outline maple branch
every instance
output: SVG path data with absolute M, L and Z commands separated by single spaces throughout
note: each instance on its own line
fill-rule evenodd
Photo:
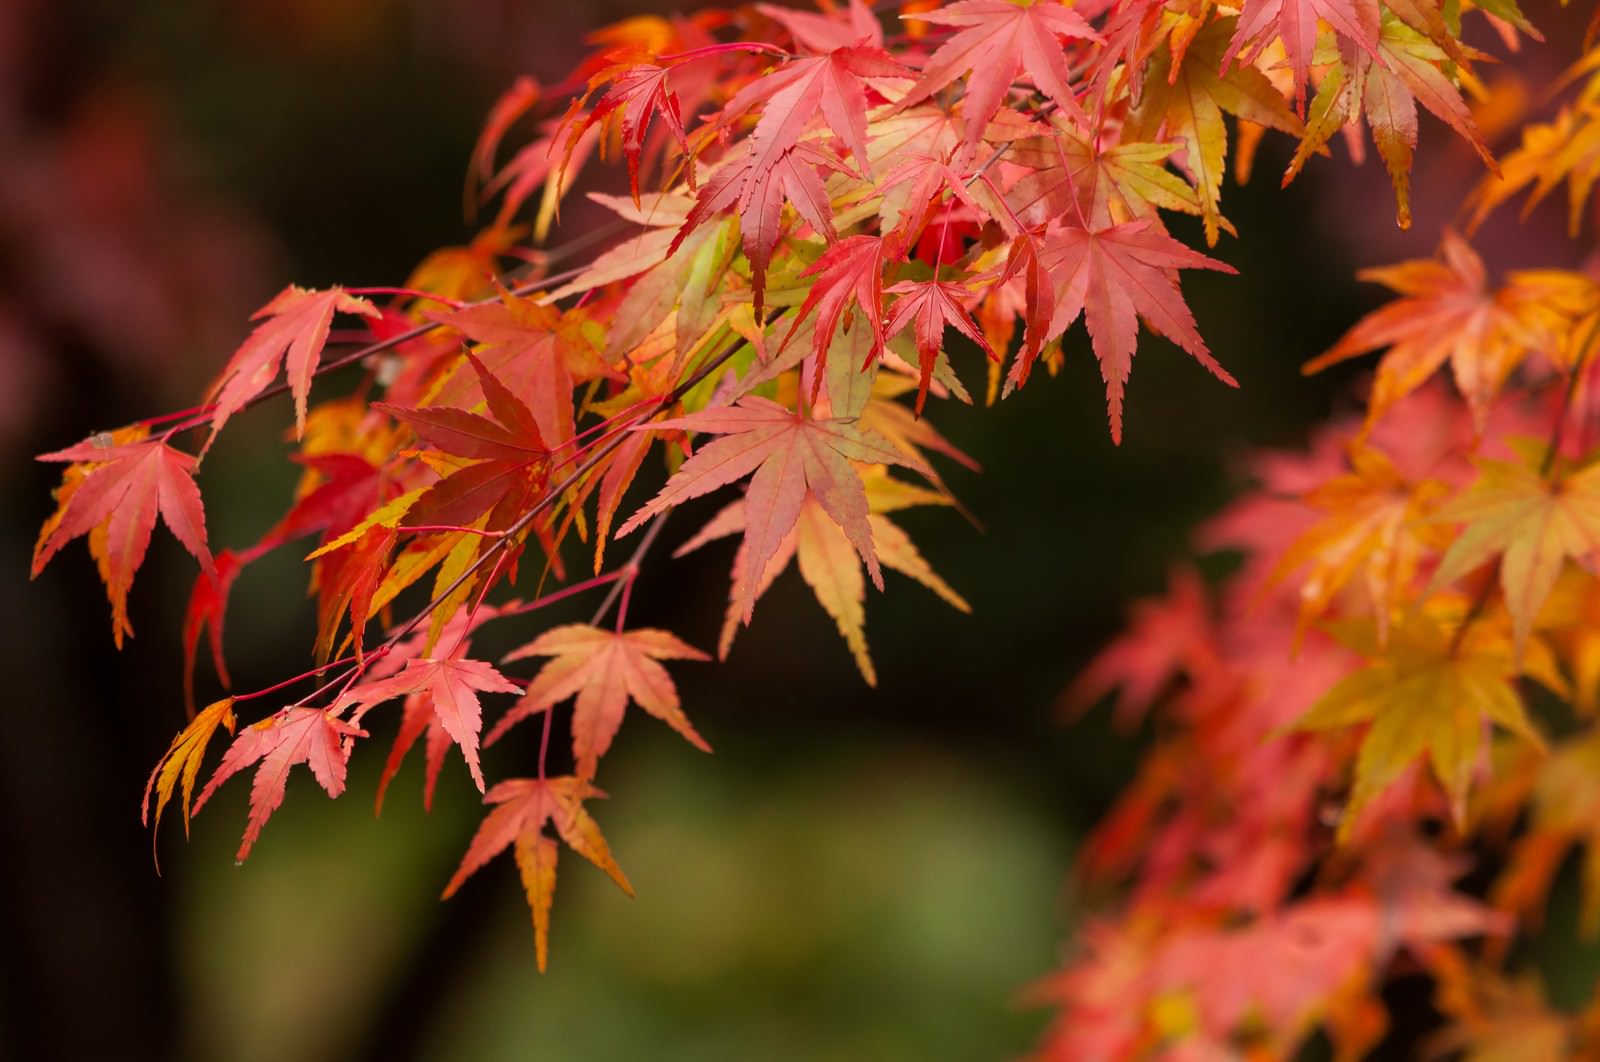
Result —
M 295 703 L 304 704 L 343 682 L 353 681 L 366 671 L 372 662 L 385 656 L 407 637 L 444 602 L 491 560 L 499 556 L 509 545 L 530 528 L 534 520 L 557 503 L 567 492 L 621 444 L 628 429 L 644 423 L 675 405 L 686 394 L 726 363 L 740 347 L 742 340 L 735 336 L 725 347 L 671 391 L 656 400 L 656 408 L 639 416 L 636 420 L 596 443 L 594 451 L 571 474 L 522 514 L 449 584 L 370 652 L 361 655 L 350 672 L 332 680 Z M 624 565 L 620 577 L 625 577 L 632 561 Z M 601 607 L 610 607 L 610 595 Z
M 657 538 L 671 510 L 667 509 L 654 518 L 630 558 L 619 570 L 620 578 L 597 609 L 590 625 L 597 625 L 620 594 L 623 599 L 618 611 L 617 628 L 620 634 L 633 582 L 639 574 L 642 562 Z
M 532 601 L 499 611 L 490 619 L 497 619 L 526 614 L 548 606 L 566 598 L 614 582 L 623 575 L 624 569 L 619 568 L 602 574 L 542 596 Z
M 465 305 L 464 301 L 408 287 L 380 286 L 366 286 L 362 287 L 348 287 L 343 290 L 358 296 L 372 296 L 387 295 L 408 297 L 416 300 L 437 302 L 455 309 L 460 309 Z
M 396 528 L 397 531 L 417 534 L 428 533 L 450 533 L 473 534 L 488 538 L 501 538 L 507 533 L 503 531 L 474 528 L 458 525 L 404 525 Z
M 443 321 L 429 321 L 319 364 L 311 374 L 312 378 L 328 374 L 424 336 L 448 324 Z M 602 242 L 625 230 L 629 222 L 618 220 L 595 228 L 540 255 L 543 265 L 558 262 L 595 243 Z M 210 421 L 216 408 L 215 402 L 137 422 L 151 427 L 172 420 L 180 421 L 158 436 L 164 441 L 181 432 L 203 426 Z M 553 285 L 558 285 L 582 275 L 593 263 L 587 263 L 556 273 L 543 276 L 508 289 L 513 297 L 525 297 Z M 459 310 L 471 309 L 499 302 L 499 295 L 470 302 L 462 302 L 404 288 L 356 288 L 347 290 L 364 293 L 393 292 L 443 302 Z M 242 411 L 290 391 L 292 386 L 287 379 L 260 391 L 238 408 Z M 515 269 L 507 272 L 507 279 L 522 270 Z
M 334 668 L 355 661 L 356 656 L 346 656 L 319 666 L 265 688 L 243 694 L 232 695 L 231 699 L 235 703 L 261 698 Z
M 757 41 L 737 41 L 714 44 L 668 55 L 658 56 L 656 60 L 657 64 L 682 63 L 709 56 L 742 51 L 770 55 L 787 60 L 794 60 L 802 57 L 771 44 Z
M 1539 467 L 1540 477 L 1547 477 L 1554 467 L 1557 454 L 1562 444 L 1565 428 L 1580 380 L 1597 342 L 1600 338 L 1600 315 L 1597 315 L 1586 336 L 1563 392 L 1562 399 L 1556 415 L 1546 452 Z
M 626 563 L 615 572 L 611 589 L 591 616 L 590 627 L 597 626 L 621 593 L 622 602 L 617 614 L 616 633 L 622 633 L 629 597 L 643 560 L 656 540 L 671 510 L 669 509 L 655 517 Z M 553 725 L 554 708 L 550 706 L 543 713 L 538 759 L 538 777 L 542 782 L 547 776 L 547 760 Z
M 1475 596 L 1461 622 L 1452 635 L 1447 655 L 1452 658 L 1457 656 L 1471 627 L 1483 616 L 1496 585 L 1496 579 L 1492 576 L 1483 580 Z

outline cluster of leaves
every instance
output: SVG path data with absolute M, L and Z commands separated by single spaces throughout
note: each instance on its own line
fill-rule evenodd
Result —
M 1420 971 L 1433 979 L 1444 1026 L 1430 1044 L 1436 1055 L 1557 1061 L 1600 1053 L 1600 991 L 1575 1014 L 1548 1005 L 1537 968 L 1511 962 L 1520 942 L 1535 938 L 1562 860 L 1579 849 L 1586 934 L 1600 930 L 1600 654 L 1600 439 L 1596 439 L 1600 282 L 1591 273 L 1547 270 L 1512 273 L 1496 286 L 1467 239 L 1447 232 L 1436 256 L 1365 272 L 1397 297 L 1358 323 L 1308 370 L 1381 349 L 1364 418 L 1321 428 L 1306 453 L 1268 453 L 1254 464 L 1259 485 L 1201 532 L 1200 547 L 1242 553 L 1243 567 L 1214 593 L 1180 569 L 1165 597 L 1139 605 L 1125 634 L 1103 652 L 1070 695 L 1080 709 L 1117 689 L 1117 710 L 1127 723 L 1159 710 L 1165 723 L 1132 784 L 1093 838 L 1083 869 L 1091 884 L 1128 887 L 1082 934 L 1078 951 L 1040 993 L 1062 1009 L 1041 1058 L 1290 1057 L 1320 1029 L 1341 1057 L 1361 1057 L 1383 1040 L 1389 1023 L 1381 998 L 1387 980 Z M 1501 202 L 1523 184 L 1515 154 L 1504 175 L 1479 189 L 1478 204 Z M 1475 863 L 1492 870 L 1470 896 L 1452 886 Z M 1568 108 L 1551 125 L 1529 129 L 1528 144 L 1571 124 Z M 1586 202 L 1590 184 L 1572 172 L 1575 193 Z M 1593 72 L 1598 51 L 1576 69 Z
M 935 460 L 967 461 L 922 417 L 928 398 L 991 401 L 1055 367 L 1064 335 L 1082 317 L 1106 390 L 1113 440 L 1142 322 L 1224 381 L 1179 288 L 1184 269 L 1233 271 L 1168 234 L 1175 213 L 1198 217 L 1209 248 L 1235 229 L 1221 211 L 1230 146 L 1237 176 L 1246 176 L 1268 128 L 1297 139 L 1286 181 L 1341 131 L 1354 146 L 1363 123 L 1393 176 L 1401 225 L 1407 222 L 1418 102 L 1488 157 L 1459 90 L 1480 54 L 1462 43 L 1460 5 L 1429 0 L 1248 0 L 1240 11 L 1194 0 L 909 1 L 900 12 L 829 2 L 820 13 L 761 4 L 688 18 L 636 19 L 604 32 L 575 76 L 588 90 L 556 118 L 524 80 L 495 106 L 473 157 L 474 188 L 501 204 L 491 225 L 470 244 L 429 256 L 400 289 L 285 289 L 219 375 L 206 406 L 99 436 L 43 458 L 67 465 L 34 559 L 35 574 L 71 539 L 84 537 L 106 584 L 117 642 L 130 633 L 128 594 L 159 516 L 201 564 L 183 633 L 191 672 L 208 635 L 219 681 L 227 601 L 240 570 L 277 548 L 315 540 L 307 556 L 317 620 L 316 668 L 284 685 L 224 698 L 195 713 L 150 776 L 157 821 L 180 790 L 186 828 L 203 759 L 218 729 L 237 726 L 236 712 L 307 679 L 323 684 L 239 730 L 191 810 L 239 771 L 256 769 L 241 860 L 283 798 L 292 768 L 304 762 L 330 797 L 341 791 L 368 711 L 398 702 L 399 728 L 377 797 L 424 738 L 425 801 L 455 748 L 491 809 L 446 892 L 511 847 L 533 912 L 540 966 L 545 963 L 558 840 L 628 887 L 586 806 L 630 702 L 703 748 L 662 661 L 706 659 L 688 640 L 628 624 L 629 601 L 663 522 L 680 503 L 742 483 L 734 499 L 679 551 L 738 534 L 720 655 L 792 558 L 869 680 L 865 582 L 884 587 L 883 568 L 906 574 L 955 607 L 967 607 L 890 518 L 899 508 L 955 504 Z M 1296 612 L 1307 643 L 1294 675 L 1315 676 L 1311 630 L 1341 608 L 1357 572 L 1377 606 L 1346 638 L 1370 663 L 1317 704 L 1306 726 L 1374 720 L 1347 821 L 1356 822 L 1426 752 L 1464 825 L 1485 716 L 1529 740 L 1533 734 L 1512 682 L 1526 672 L 1562 689 L 1552 634 L 1539 625 L 1564 559 L 1583 556 L 1582 463 L 1516 456 L 1467 490 L 1434 469 L 1414 489 L 1386 450 L 1385 419 L 1448 356 L 1484 429 L 1496 396 L 1538 349 L 1538 367 L 1578 378 L 1584 278 L 1537 276 L 1485 291 L 1477 262 L 1463 243 L 1385 277 L 1420 305 L 1365 323 L 1330 358 L 1389 344 L 1381 402 L 1351 451 L 1349 475 L 1324 489 L 1324 518 L 1296 548 L 1315 568 Z M 1193 690 L 1189 741 L 1222 746 L 1199 761 L 1271 797 L 1216 790 L 1216 807 L 1248 808 L 1226 831 L 1196 803 L 1166 822 L 1185 754 L 1141 783 L 1102 862 L 1140 871 L 1140 895 L 1163 911 L 1192 864 L 1233 865 L 1230 852 L 1252 852 L 1250 879 L 1215 885 L 1216 948 L 1273 949 L 1333 918 L 1350 957 L 1431 945 L 1499 926 L 1492 913 L 1449 898 L 1448 863 L 1427 863 L 1414 838 L 1397 836 L 1347 871 L 1337 894 L 1285 908 L 1288 884 L 1308 859 L 1312 791 L 1340 777 L 1334 754 L 1301 738 L 1255 747 L 1341 675 L 1268 698 L 1290 644 L 1203 625 L 1191 593 L 1179 626 L 1194 626 L 1182 643 L 1130 649 L 1144 670 L 1121 675 L 1147 685 L 1180 662 Z M 294 396 L 294 458 L 305 471 L 283 517 L 254 544 L 212 552 L 195 475 L 217 432 L 246 409 L 284 392 Z M 580 171 L 599 153 L 626 161 L 630 195 L 590 195 L 616 218 L 616 241 L 582 267 L 556 271 L 565 249 L 540 249 Z M 554 599 L 606 591 L 590 623 L 543 630 L 501 663 L 543 658 L 528 678 L 512 678 L 472 653 L 481 626 L 533 615 Z M 541 723 L 534 776 L 489 784 L 480 748 L 537 716 Z M 1487 594 L 1473 607 L 1451 595 L 1504 553 L 1504 600 Z M 311 402 L 318 375 L 360 364 L 366 375 L 355 396 Z M 1381 723 L 1415 686 L 1438 698 L 1425 725 Z M 1186 985 L 1178 958 L 1135 980 L 1155 1003 Z M 1153 946 L 1149 934 L 1107 932 L 1101 962 L 1128 974 L 1128 949 Z M 1278 1000 L 1272 1034 L 1301 1030 L 1323 998 Z M 1255 1017 L 1246 986 L 1190 1024 Z M 1477 5 L 1506 35 L 1528 27 L 1510 0 Z M 571 701 L 571 757 L 551 749 L 552 720 Z M 325 359 L 335 320 L 360 330 L 353 350 Z M 1217 913 L 1242 901 L 1259 916 L 1256 931 L 1234 929 Z M 538 133 L 502 164 L 501 143 L 527 117 Z M 518 698 L 484 737 L 482 696 Z M 627 561 L 606 566 L 610 541 L 642 532 Z M 665 485 L 617 524 L 631 486 Z M 965 336 L 975 364 L 958 369 L 945 337 Z M 1074 990 L 1066 1038 L 1090 1027 L 1074 1017 L 1093 997 Z M 204 432 L 199 458 L 176 448 L 183 432 Z M 1530 550 L 1524 524 L 1562 529 Z M 506 597 L 531 568 L 529 600 Z

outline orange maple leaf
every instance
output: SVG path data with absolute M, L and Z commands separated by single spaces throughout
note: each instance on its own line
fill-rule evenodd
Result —
M 1389 348 L 1379 363 L 1368 406 L 1368 426 L 1380 419 L 1395 403 L 1428 380 L 1448 360 L 1457 385 L 1481 426 L 1490 403 L 1512 370 L 1523 360 L 1536 339 L 1525 329 L 1506 293 L 1489 290 L 1482 260 L 1464 239 L 1446 230 L 1436 259 L 1416 259 L 1385 267 L 1363 270 L 1360 279 L 1381 283 L 1402 297 L 1364 317 L 1326 352 L 1302 367 L 1307 374 L 1383 347 Z
M 549 821 L 566 844 L 602 870 L 630 897 L 635 893 L 612 856 L 597 824 L 582 806 L 583 800 L 606 795 L 584 780 L 568 776 L 545 779 L 510 779 L 499 783 L 488 792 L 483 801 L 494 806 L 481 823 L 461 863 L 441 895 L 448 900 L 470 876 L 505 849 L 512 845 L 532 913 L 539 970 L 547 968 L 549 916 L 553 898 L 558 849 L 553 841 L 542 833 L 542 826 Z
M 709 753 L 711 749 L 683 714 L 677 692 L 668 672 L 657 661 L 670 659 L 709 660 L 708 656 L 664 630 L 644 628 L 623 632 L 605 630 L 584 623 L 556 627 L 505 657 L 509 661 L 534 656 L 553 657 L 531 681 L 523 698 L 492 729 L 483 744 L 490 745 L 517 723 L 576 695 L 572 727 L 574 754 L 579 778 L 592 778 L 602 757 L 615 737 L 630 699 L 678 732 L 693 745 Z
M 865 585 L 860 561 L 841 529 L 830 519 L 815 498 L 808 494 L 794 528 L 785 536 L 757 582 L 758 598 L 786 568 L 793 557 L 802 577 L 836 625 L 867 684 L 876 686 L 876 674 L 865 635 Z M 970 605 L 936 573 L 903 530 L 882 513 L 916 504 L 952 504 L 944 495 L 889 479 L 878 465 L 865 476 L 871 513 L 868 518 L 875 546 L 882 565 L 915 579 L 959 611 L 970 612 Z M 745 526 L 745 502 L 740 500 L 725 508 L 673 554 L 679 557 L 713 540 L 742 531 Z M 737 592 L 750 565 L 749 549 L 741 544 L 733 560 L 733 588 L 719 638 L 718 658 L 726 659 L 740 623 L 741 605 Z

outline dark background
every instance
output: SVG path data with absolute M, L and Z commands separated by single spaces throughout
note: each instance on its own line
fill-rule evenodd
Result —
M 6 1057 L 255 1059 L 452 1058 L 917 1059 L 1004 1057 L 1026 1049 L 1047 1017 L 1016 1004 L 1023 987 L 1052 968 L 1073 918 L 1068 875 L 1074 843 L 1133 770 L 1137 737 L 1110 733 L 1102 712 L 1068 727 L 1057 697 L 1135 596 L 1158 591 L 1194 526 L 1241 486 L 1241 461 L 1255 446 L 1294 445 L 1347 394 L 1351 373 L 1306 380 L 1297 369 L 1380 297 L 1352 282 L 1354 268 L 1428 253 L 1476 172 L 1469 152 L 1425 118 L 1414 230 L 1398 233 L 1378 160 L 1352 170 L 1342 148 L 1287 191 L 1275 188 L 1287 146 L 1269 140 L 1253 183 L 1223 199 L 1241 234 L 1215 251 L 1243 275 L 1189 274 L 1184 287 L 1212 349 L 1244 386 L 1231 392 L 1171 345 L 1145 336 L 1129 391 L 1124 446 L 1109 444 L 1102 387 L 1081 328 L 1071 334 L 1065 368 L 994 409 L 937 408 L 931 418 L 985 470 L 942 469 L 984 531 L 943 510 L 908 513 L 903 522 L 934 566 L 975 606 L 967 618 L 896 576 L 867 606 L 881 688 L 864 687 L 829 622 L 791 571 L 766 598 L 726 664 L 675 667 L 687 711 L 719 751 L 708 759 L 643 717 L 631 717 L 601 779 L 614 798 L 596 812 L 640 896 L 630 903 L 589 867 L 564 859 L 548 975 L 536 974 L 528 916 L 510 860 L 497 861 L 446 905 L 435 902 L 480 813 L 458 759 L 448 761 L 432 816 L 420 813 L 420 766 L 407 764 L 376 822 L 369 804 L 393 717 L 378 713 L 344 799 L 330 804 L 300 770 L 247 866 L 232 866 L 249 784 L 236 780 L 195 823 L 192 844 L 169 822 L 158 878 L 137 809 L 146 774 L 183 720 L 177 636 L 193 563 L 159 530 L 131 600 L 137 640 L 114 652 L 102 592 L 83 548 L 71 546 L 36 583 L 26 582 L 27 556 L 59 470 L 27 459 L 128 421 L 192 404 L 245 333 L 247 315 L 286 283 L 397 284 L 427 251 L 471 237 L 460 206 L 465 159 L 489 103 L 520 72 L 554 83 L 568 74 L 584 30 L 654 4 L 632 0 L 569 7 L 523 0 L 236 0 L 230 4 L 7 1 L 0 10 L 0 593 L 5 728 L 0 744 L 2 970 L 0 1054 Z M 248 544 L 281 513 L 294 477 L 281 443 L 287 403 L 237 417 L 207 462 L 203 480 L 212 548 Z M 238 689 L 257 688 L 304 669 L 311 629 L 301 570 L 289 556 L 253 568 L 236 589 L 227 638 Z M 655 556 L 635 596 L 635 615 L 708 647 L 721 619 L 731 546 L 673 563 Z M 1572 262 L 1559 210 L 1537 214 L 1529 236 L 1486 238 L 1495 265 Z M 526 770 L 507 749 L 486 757 L 490 778 Z M 689 514 L 668 526 L 668 546 L 696 526 Z

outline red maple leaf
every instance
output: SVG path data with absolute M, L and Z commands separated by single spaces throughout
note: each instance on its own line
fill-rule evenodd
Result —
M 882 309 L 883 295 L 882 276 L 885 260 L 898 257 L 899 249 L 893 240 L 879 236 L 858 235 L 838 241 L 801 275 L 816 277 L 782 345 L 786 347 L 809 314 L 815 309 L 817 317 L 813 330 L 813 398 L 824 373 L 828 349 L 847 309 L 853 301 L 866 317 L 866 326 L 871 329 L 871 346 L 862 370 L 882 353 L 884 326 Z
M 303 432 L 310 387 L 336 311 L 378 318 L 382 315 L 368 300 L 350 295 L 337 286 L 318 292 L 291 285 L 253 315 L 251 320 L 266 318 L 235 352 L 208 397 L 216 405 L 212 414 L 212 433 L 202 451 L 202 457 L 229 418 L 271 383 L 287 355 L 287 378 L 295 399 L 297 432 Z
M 868 168 L 866 105 L 867 89 L 862 78 L 908 78 L 911 73 L 881 48 L 881 29 L 869 14 L 870 28 L 862 22 L 853 40 L 841 25 L 841 33 L 815 32 L 814 22 L 796 20 L 791 13 L 762 4 L 764 12 L 782 20 L 804 46 L 834 45 L 821 54 L 792 59 L 744 88 L 729 101 L 718 120 L 723 124 L 733 122 L 759 104 L 766 105 L 750 137 L 750 151 L 757 174 L 765 173 L 788 148 L 792 147 L 818 114 L 850 150 L 858 170 L 865 174 Z
M 683 224 L 669 245 L 668 254 L 675 254 L 686 238 L 706 221 L 736 207 L 740 217 L 742 245 L 751 269 L 754 314 L 759 318 L 764 309 L 765 276 L 780 235 L 781 207 L 786 200 L 793 204 L 797 213 L 831 243 L 836 237 L 831 208 L 821 170 L 844 170 L 832 155 L 810 143 L 793 145 L 770 160 L 765 171 L 759 170 L 753 153 L 726 163 L 707 180 Z
M 430 731 L 436 726 L 461 749 L 465 762 L 480 793 L 486 789 L 477 753 L 483 717 L 477 693 L 522 693 L 522 687 L 510 681 L 488 663 L 467 659 L 411 658 L 398 674 L 356 686 L 339 698 L 338 707 L 356 705 L 350 721 L 358 726 L 367 709 L 399 696 L 418 695 L 407 702 L 404 720 L 380 782 L 380 797 L 408 749 L 425 728 L 430 730 L 429 795 L 438 766 L 432 754 L 435 738 Z
M 918 415 L 922 412 L 936 360 L 941 349 L 945 325 L 952 326 L 980 346 L 993 361 L 1000 358 L 973 322 L 960 301 L 970 295 L 960 284 L 936 281 L 922 282 L 906 281 L 890 287 L 887 292 L 904 296 L 895 303 L 883 334 L 891 338 L 909 325 L 914 327 L 914 334 L 920 360 L 921 374 L 915 408 Z
M 1250 44 L 1243 54 L 1243 61 L 1251 64 L 1274 39 L 1281 39 L 1294 77 L 1297 109 L 1304 116 L 1305 90 L 1319 29 L 1319 19 L 1328 23 L 1336 33 L 1353 41 L 1375 58 L 1379 33 L 1379 8 L 1376 0 L 1245 0 L 1236 28 L 1223 58 L 1223 69 L 1227 68 L 1245 45 Z
M 492 173 L 494 160 L 501 141 L 510 127 L 539 102 L 542 96 L 538 83 L 530 77 L 524 76 L 518 78 L 492 105 L 470 157 L 468 179 L 470 189 Z
M 639 204 L 639 171 L 644 142 L 652 120 L 658 113 L 686 157 L 690 154 L 679 101 L 667 83 L 670 68 L 651 63 L 622 63 L 597 73 L 589 82 L 591 93 L 602 84 L 611 82 L 608 90 L 582 120 L 574 123 L 568 136 L 566 152 L 569 157 L 584 133 L 592 126 L 610 120 L 620 122 L 622 147 L 629 171 L 631 192 L 635 205 Z M 580 111 L 588 95 L 574 101 L 568 115 L 568 121 Z
M 459 866 L 440 897 L 448 900 L 472 874 L 512 844 L 532 913 L 536 936 L 537 961 L 541 972 L 547 966 L 549 915 L 554 893 L 557 846 L 541 830 L 548 821 L 567 845 L 605 872 L 629 897 L 635 893 L 613 858 L 597 824 L 582 806 L 583 800 L 606 795 L 585 781 L 571 776 L 545 779 L 510 779 L 499 783 L 485 795 L 485 804 L 496 805 L 483 820 Z
M 573 388 L 579 384 L 602 377 L 622 382 L 626 375 L 606 363 L 601 352 L 584 333 L 584 316 L 565 314 L 531 299 L 516 297 L 502 290 L 497 301 L 467 306 L 435 319 L 475 342 L 474 355 L 514 395 L 528 406 L 546 444 L 555 447 L 570 440 L 574 433 Z M 477 373 L 458 371 L 443 380 L 432 400 L 437 405 L 469 408 L 485 398 Z M 593 264 L 598 267 L 605 254 Z
M 248 558 L 227 548 L 215 555 L 213 573 L 202 572 L 197 576 L 186 611 L 182 635 L 184 658 L 184 690 L 186 707 L 192 712 L 194 707 L 193 675 L 200 635 L 209 626 L 211 654 L 218 678 L 225 688 L 231 687 L 231 679 L 227 670 L 223 648 L 223 628 L 228 599 L 233 585 Z
M 934 11 L 905 16 L 936 24 L 965 27 L 936 51 L 923 66 L 922 76 L 897 105 L 897 110 L 909 107 L 967 75 L 964 108 L 964 152 L 969 159 L 991 119 L 995 116 L 1018 73 L 1025 70 L 1036 86 L 1082 127 L 1089 124 L 1069 84 L 1071 76 L 1059 37 L 1101 41 L 1100 35 L 1074 10 L 1048 0 L 1025 7 L 1002 0 L 961 0 Z
M 851 461 L 901 465 L 929 474 L 930 470 L 874 432 L 860 428 L 850 419 L 813 419 L 764 398 L 751 396 L 734 406 L 707 409 L 685 417 L 655 422 L 641 430 L 684 430 L 716 433 L 725 436 L 701 446 L 659 493 L 619 529 L 617 538 L 630 533 L 657 513 L 753 473 L 746 497 L 746 541 L 752 562 L 736 592 L 748 624 L 759 590 L 759 580 L 779 545 L 797 520 L 808 489 L 833 521 L 840 526 L 867 566 L 875 585 L 882 590 L 882 577 L 872 540 L 865 488 Z
M 857 46 L 883 47 L 882 28 L 878 18 L 862 0 L 850 0 L 847 10 L 836 15 L 814 13 L 763 3 L 754 5 L 762 14 L 781 24 L 805 50 L 815 54 L 829 53 L 841 48 Z
M 1237 382 L 1211 357 L 1177 284 L 1176 269 L 1200 267 L 1235 274 L 1233 267 L 1192 250 L 1161 232 L 1148 218 L 1092 230 L 1070 226 L 1048 236 L 1039 257 L 1041 270 L 1054 281 L 1055 306 L 1045 341 L 1064 332 L 1082 312 L 1106 384 L 1112 440 L 1121 443 L 1123 391 L 1137 344 L 1138 319 L 1188 352 L 1225 383 L 1237 387 Z M 1008 387 L 1025 381 L 1033 358 L 1021 355 L 1011 368 Z
M 471 353 L 466 355 L 476 374 L 493 418 L 451 406 L 409 408 L 374 402 L 373 407 L 391 414 L 440 451 L 475 461 L 445 476 L 419 499 L 407 515 L 414 523 L 465 526 L 493 509 L 489 530 L 498 530 L 510 524 L 546 486 L 551 457 L 533 413 Z
M 367 736 L 366 732 L 339 718 L 338 708 L 288 707 L 239 732 L 194 805 L 193 812 L 197 816 L 216 789 L 233 775 L 259 762 L 252 786 L 248 823 L 235 860 L 244 861 L 267 820 L 283 801 L 288 773 L 296 763 L 305 763 L 331 799 L 343 793 L 348 760 L 354 739 Z
M 127 596 L 147 549 L 158 512 L 168 527 L 211 577 L 215 577 L 214 563 L 207 546 L 204 513 L 200 492 L 193 478 L 196 459 L 157 440 L 146 440 L 120 445 L 102 446 L 93 441 L 39 456 L 38 460 L 68 462 L 85 466 L 81 480 L 69 479 L 61 510 L 46 524 L 33 557 L 31 575 L 35 578 L 63 544 L 86 534 L 107 589 L 113 612 L 113 634 L 119 648 L 124 635 L 133 634 L 126 610 Z
M 534 656 L 553 657 L 530 683 L 522 700 L 493 727 L 484 744 L 491 744 L 515 724 L 576 694 L 572 731 L 578 777 L 593 778 L 599 761 L 615 737 L 630 699 L 704 751 L 712 750 L 684 716 L 671 676 L 657 661 L 670 659 L 709 660 L 708 656 L 664 630 L 644 628 L 619 633 L 579 623 L 554 628 L 505 657 L 507 661 Z

